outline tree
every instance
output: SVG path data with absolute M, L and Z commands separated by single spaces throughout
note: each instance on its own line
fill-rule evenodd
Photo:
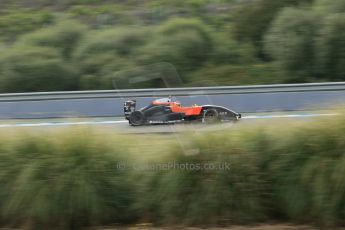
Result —
M 225 31 L 221 33 L 214 33 L 213 36 L 214 44 L 214 48 L 212 54 L 212 58 L 211 62 L 217 65 L 228 64 L 234 65 L 240 64 L 244 65 L 254 63 L 252 62 L 257 62 L 257 58 L 255 56 L 255 49 L 251 43 L 239 42 L 233 39 L 229 39 L 228 35 Z
M 345 11 L 345 1 L 343 0 L 315 0 L 315 2 L 313 6 L 313 10 L 322 14 L 339 13 L 344 13 Z
M 235 12 L 234 20 L 235 22 L 233 32 L 234 30 L 234 35 L 237 40 L 243 42 L 250 42 L 254 44 L 257 49 L 257 54 L 262 57 L 263 56 L 262 47 L 262 40 L 264 35 L 269 28 L 271 23 L 282 8 L 299 4 L 308 3 L 313 0 L 255 0 L 248 3 L 243 3 Z
M 315 59 L 314 55 L 315 48 L 314 39 L 316 35 L 317 23 L 316 25 L 317 19 L 313 13 L 307 10 L 292 8 L 286 8 L 279 14 L 273 23 L 271 28 L 265 37 L 265 47 L 267 52 L 279 65 L 284 72 L 289 75 L 290 81 L 305 81 L 307 77 L 310 77 L 314 75 L 314 69 Z
M 15 10 L 9 11 L 0 16 L 0 23 L 1 39 L 8 41 L 13 41 L 16 37 L 28 32 L 41 28 L 46 25 L 52 24 L 54 22 L 55 18 L 52 13 L 44 11 L 38 11 L 38 12 L 26 10 L 18 9 L 20 10 Z
M 6 54 L 0 60 L 0 67 L 1 71 L 0 76 L 0 88 L 1 92 L 24 92 L 47 91 L 76 90 L 78 89 L 78 75 L 75 69 L 70 65 L 64 62 L 56 50 L 51 48 L 27 47 L 20 47 L 20 49 L 15 48 L 8 50 Z
M 20 38 L 17 44 L 26 44 L 32 46 L 50 47 L 58 50 L 64 58 L 70 58 L 74 50 L 84 35 L 87 27 L 75 21 L 61 21 L 57 25 L 42 29 L 25 35 Z
M 324 22 L 318 37 L 318 45 L 317 49 L 318 57 L 318 74 L 322 77 L 326 77 L 333 80 L 345 80 L 345 13 L 341 14 L 332 14 L 326 18 Z
M 187 71 L 195 70 L 201 66 L 210 56 L 213 49 L 213 45 L 210 33 L 205 25 L 199 21 L 188 19 L 174 19 L 165 23 L 158 29 L 157 34 L 152 42 L 142 50 L 139 55 L 139 63 L 150 64 L 160 62 L 168 62 L 175 66 L 182 74 Z
M 110 79 L 114 76 L 114 72 L 129 68 L 133 65 L 134 61 L 137 57 L 138 49 L 146 44 L 150 37 L 150 31 L 137 28 L 121 28 L 117 29 L 106 29 L 99 31 L 93 31 L 81 42 L 74 55 L 74 61 L 80 68 L 82 72 L 82 83 L 83 87 L 88 87 L 92 85 L 105 88 L 111 88 L 112 84 Z

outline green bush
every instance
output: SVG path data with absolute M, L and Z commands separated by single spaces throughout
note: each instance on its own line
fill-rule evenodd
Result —
M 104 53 L 109 53 L 115 55 L 122 56 L 126 56 L 132 54 L 135 50 L 137 48 L 143 45 L 147 42 L 149 32 L 145 30 L 138 28 L 128 29 L 122 28 L 124 29 L 108 30 L 103 30 L 92 33 L 82 42 L 75 55 L 79 59 L 83 59 L 83 58 L 93 54 Z
M 20 9 L 16 10 L 9 11 L 0 16 L 0 21 L 1 39 L 8 41 L 12 41 L 18 36 L 31 31 L 41 28 L 46 25 L 52 24 L 54 22 L 55 18 L 51 12 L 41 11 L 37 12 Z
M 102 73 L 103 74 L 110 71 L 117 70 L 117 71 L 125 69 L 136 57 L 136 53 L 139 48 L 146 44 L 150 36 L 148 31 L 137 28 L 126 29 L 108 30 L 103 30 L 92 33 L 83 40 L 78 47 L 74 56 L 75 60 L 81 68 L 82 72 L 86 74 Z
M 281 74 L 290 77 L 290 82 L 297 82 L 327 80 L 338 81 L 344 79 L 344 52 L 343 48 L 344 38 L 344 22 L 344 16 L 343 11 L 345 5 L 343 1 L 336 1 L 320 0 L 315 2 L 313 6 L 308 8 L 286 8 L 281 11 L 275 19 L 271 27 L 266 34 L 264 39 L 265 48 L 269 56 L 278 63 Z
M 240 7 L 235 8 L 234 17 L 233 36 L 238 39 L 236 40 L 250 42 L 256 47 L 257 54 L 262 55 L 263 53 L 262 41 L 267 30 L 269 30 L 271 26 L 272 21 L 274 21 L 278 13 L 285 7 L 292 6 L 300 4 L 306 4 L 312 2 L 312 0 L 278 0 L 280 1 L 272 0 L 257 0 L 255 1 L 244 2 L 238 6 Z
M 32 47 L 27 47 L 21 46 L 7 50 L 6 54 L 0 58 L 0 92 L 24 92 L 47 91 L 70 90 L 77 89 L 78 85 L 78 71 L 70 64 L 65 63 L 58 52 L 54 48 Z
M 152 64 L 162 62 L 168 62 L 175 66 L 179 73 L 183 76 L 190 71 L 196 70 L 202 66 L 210 57 L 210 53 L 212 53 L 213 45 L 212 39 L 206 25 L 199 21 L 190 19 L 172 19 L 159 27 L 153 40 L 146 46 L 139 51 L 138 62 L 142 64 Z
M 278 16 L 273 23 L 272 27 L 267 34 L 265 38 L 265 46 L 268 53 L 272 58 L 278 62 L 283 72 L 290 77 L 293 82 L 306 80 L 309 77 L 313 77 L 315 72 L 315 53 L 316 51 L 314 43 L 317 31 L 317 16 L 312 13 L 312 12 L 301 9 L 289 8 L 285 8 Z
M 271 64 L 254 64 L 250 66 L 236 65 L 222 65 L 210 64 L 194 72 L 188 76 L 188 80 L 187 84 L 191 86 L 203 86 L 232 85 L 246 85 L 259 84 L 266 84 L 279 83 L 287 80 L 281 77 L 276 68 Z
M 66 59 L 70 58 L 74 50 L 84 35 L 86 31 L 86 27 L 79 23 L 74 21 L 60 21 L 57 25 L 39 30 L 31 33 L 25 34 L 27 35 L 21 37 L 17 43 L 24 44 L 32 46 L 47 47 L 58 49 L 61 54 Z
M 207 59 L 208 55 L 209 49 L 205 42 L 197 33 L 192 31 L 187 31 L 189 32 L 180 33 L 167 37 L 159 37 L 139 52 L 139 63 L 148 64 L 153 64 L 161 62 L 167 62 L 173 64 L 182 74 L 188 71 L 194 70 L 201 66 L 203 62 Z
M 320 32 L 317 40 L 318 48 L 317 53 L 318 63 L 317 67 L 320 75 L 328 78 L 334 80 L 343 80 L 345 75 L 345 32 L 345 13 L 341 14 L 333 14 L 325 18 L 322 28 Z
M 158 63 L 167 62 L 174 65 L 186 85 L 197 85 L 201 82 L 204 86 L 230 84 L 252 84 L 339 81 L 344 79 L 343 56 L 343 26 L 344 0 L 220 0 L 216 1 L 202 0 L 148 1 L 121 1 L 81 0 L 47 1 L 43 0 L 3 0 L 0 4 L 1 11 L 0 22 L 0 41 L 9 51 L 15 46 L 47 47 L 58 50 L 62 60 L 60 68 L 64 69 L 66 64 L 73 66 L 78 74 L 75 87 L 57 87 L 52 89 L 49 82 L 23 88 L 37 91 L 56 90 L 113 89 L 111 79 L 120 71 Z M 159 87 L 163 85 L 154 81 L 141 85 L 148 88 Z M 22 91 L 21 87 L 17 89 L 1 87 L 3 92 Z M 14 78 L 3 71 L 1 78 Z M 266 71 L 266 65 L 273 69 L 273 73 Z M 0 59 L 4 58 L 7 52 L 1 52 Z M 213 79 L 220 73 L 220 81 Z
M 219 33 L 213 35 L 214 43 L 214 47 L 213 51 L 210 55 L 210 61 L 216 65 L 238 65 L 240 64 L 244 66 L 249 65 L 258 61 L 255 57 L 255 51 L 253 46 L 249 43 L 240 43 L 234 40 L 228 38 L 225 33 Z
M 119 29 L 107 29 L 99 31 L 95 31 L 87 36 L 78 46 L 74 55 L 74 61 L 81 71 L 81 76 L 79 85 L 81 89 L 113 89 L 112 80 L 118 71 L 131 68 L 134 64 L 138 54 L 138 50 L 146 44 L 150 38 L 149 31 L 138 28 L 121 28 Z
M 315 0 L 315 2 L 312 9 L 319 13 L 323 14 L 342 13 L 345 11 L 345 2 L 341 0 Z

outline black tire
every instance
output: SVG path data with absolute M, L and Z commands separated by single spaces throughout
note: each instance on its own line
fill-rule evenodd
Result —
M 216 123 L 220 121 L 218 111 L 215 109 L 210 108 L 210 109 L 205 110 L 203 114 L 203 122 L 207 124 L 212 124 Z
M 132 112 L 129 118 L 129 123 L 134 126 L 139 126 L 144 124 L 146 119 L 145 118 L 144 114 L 142 113 L 144 112 L 139 111 L 135 111 L 133 112 Z

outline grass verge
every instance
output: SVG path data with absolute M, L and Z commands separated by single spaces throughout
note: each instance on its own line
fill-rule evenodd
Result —
M 0 193 L 1 225 L 29 229 L 78 229 L 88 226 L 145 222 L 153 223 L 157 225 L 201 226 L 216 226 L 236 224 L 249 224 L 270 221 L 288 221 L 296 223 L 309 223 L 318 226 L 344 226 L 345 207 L 345 118 L 340 116 L 301 123 L 274 123 L 274 126 L 242 126 L 238 129 L 197 134 L 181 134 L 178 139 L 157 136 L 119 135 L 101 130 L 84 128 L 62 129 L 58 133 L 48 132 L 24 133 L 19 132 L 8 136 L 2 135 L 0 141 Z

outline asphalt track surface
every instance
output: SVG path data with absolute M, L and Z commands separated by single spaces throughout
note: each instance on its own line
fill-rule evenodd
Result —
M 276 120 L 297 120 L 304 121 L 319 117 L 327 117 L 340 115 L 338 113 L 330 111 L 318 112 L 309 112 L 303 111 L 297 112 L 283 112 L 277 113 L 255 114 L 244 114 L 241 120 L 237 124 L 226 122 L 213 125 L 208 125 L 200 123 L 182 124 L 174 124 L 168 125 L 164 124 L 158 125 L 148 125 L 137 127 L 133 127 L 128 124 L 128 121 L 121 118 L 113 118 L 109 117 L 80 119 L 73 118 L 69 119 L 41 119 L 19 120 L 0 120 L 0 130 L 18 128 L 52 128 L 78 126 L 94 126 L 108 128 L 112 128 L 123 133 L 166 133 L 190 131 L 209 131 L 230 128 L 234 125 L 252 122 L 263 121 L 261 122 Z

